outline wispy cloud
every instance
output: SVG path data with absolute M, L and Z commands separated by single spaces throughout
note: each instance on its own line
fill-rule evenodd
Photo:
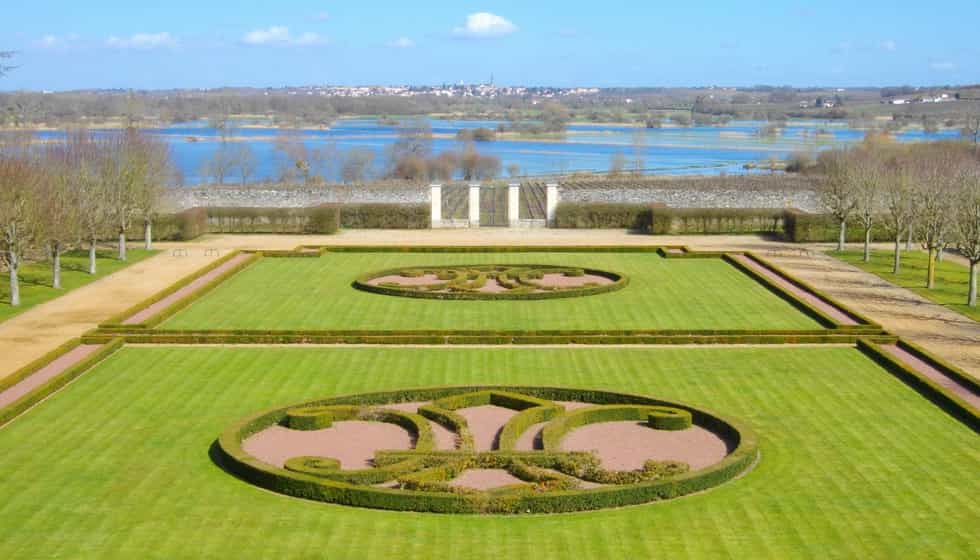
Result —
M 515 24 L 501 16 L 487 12 L 479 12 L 468 15 L 466 21 L 465 25 L 453 29 L 453 35 L 457 37 L 466 38 L 488 38 L 505 36 L 517 32 L 518 28 Z
M 171 48 L 176 47 L 179 43 L 176 37 L 167 32 L 162 32 L 158 33 L 139 33 L 126 37 L 111 36 L 106 39 L 105 43 L 108 47 L 120 49 L 140 49 L 144 50 L 160 48 Z
M 930 64 L 930 68 L 935 71 L 951 71 L 957 69 L 956 64 L 950 61 L 935 61 Z
M 387 45 L 388 47 L 393 48 L 403 49 L 414 48 L 416 45 L 415 41 L 410 38 L 406 37 L 401 37 L 389 42 Z
M 59 35 L 51 34 L 47 34 L 32 42 L 33 46 L 47 50 L 64 50 L 74 46 L 79 41 L 80 37 L 76 34 Z
M 242 37 L 242 41 L 247 44 L 252 45 L 293 46 L 317 46 L 329 44 L 329 40 L 325 37 L 316 33 L 308 32 L 297 35 L 291 34 L 289 28 L 284 26 L 272 26 L 265 29 L 254 30 L 247 33 Z
M 881 49 L 889 52 L 893 52 L 897 50 L 897 43 L 893 40 L 886 40 L 880 43 L 880 47 Z

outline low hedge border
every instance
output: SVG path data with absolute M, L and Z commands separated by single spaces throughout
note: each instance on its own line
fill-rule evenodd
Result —
M 790 344 L 832 344 L 855 345 L 858 339 L 871 337 L 877 342 L 895 342 L 896 337 L 865 332 L 786 335 L 746 334 L 738 335 L 563 335 L 541 336 L 506 335 L 493 336 L 439 335 L 396 335 L 356 336 L 352 335 L 276 333 L 272 334 L 237 334 L 120 333 L 86 335 L 82 338 L 85 343 L 102 343 L 112 338 L 121 337 L 129 344 L 191 345 L 200 344 L 233 344 L 240 345 L 261 344 L 284 345 L 421 345 L 425 346 L 464 345 L 493 346 L 517 345 L 523 346 L 580 345 L 668 345 L 767 344 L 771 345 Z
M 381 285 L 373 285 L 369 283 L 372 279 L 399 274 L 407 270 L 421 270 L 448 269 L 453 267 L 420 266 L 416 267 L 391 269 L 373 272 L 358 277 L 352 284 L 355 289 L 381 295 L 450 301 L 460 301 L 469 300 L 490 301 L 517 300 L 524 301 L 583 297 L 613 292 L 628 286 L 629 278 L 622 274 L 600 270 L 582 268 L 583 273 L 608 278 L 613 283 L 597 286 L 588 286 L 537 292 L 525 292 L 514 290 L 509 292 L 491 293 L 467 291 L 433 292 Z M 515 268 L 532 268 L 564 270 L 569 267 L 545 265 L 523 265 L 501 264 L 496 266 Z M 484 266 L 482 265 L 465 265 L 469 266 Z
M 521 411 L 506 422 L 498 437 L 498 448 L 502 451 L 512 451 L 516 446 L 518 440 L 532 425 L 552 420 L 564 412 L 564 407 L 552 404 L 533 407 Z
M 85 358 L 7 406 L 0 410 L 0 426 L 4 425 L 57 391 L 123 346 L 123 339 L 115 339 L 105 344 L 100 348 Z M 58 351 L 50 353 L 43 358 L 47 360 L 34 370 L 39 369 L 52 360 L 78 346 L 79 342 L 76 340 L 61 347 Z
M 962 399 L 885 352 L 874 342 L 862 339 L 857 344 L 859 349 L 877 363 L 931 402 L 955 418 L 961 421 L 974 431 L 980 434 L 980 411 Z M 942 365 L 922 350 L 917 356 L 938 369 L 942 369 Z
M 325 252 L 352 253 L 362 252 L 369 253 L 387 252 L 396 253 L 537 253 L 543 252 L 554 253 L 657 253 L 659 246 L 593 246 L 589 245 L 581 246 L 438 246 L 357 246 L 331 245 L 322 246 Z
M 112 317 L 98 326 L 100 329 L 123 330 L 152 328 L 198 299 L 232 276 L 258 261 L 262 254 L 253 253 L 252 257 L 247 259 L 216 277 L 196 291 L 179 300 L 141 324 L 132 325 L 122 324 L 127 319 L 182 289 L 194 281 L 226 263 L 241 254 L 241 251 L 233 251 L 179 281 L 145 300 Z
M 496 391 L 524 393 L 541 399 L 580 401 L 598 404 L 618 403 L 676 407 L 691 411 L 695 424 L 716 432 L 729 443 L 730 453 L 724 460 L 710 467 L 668 478 L 629 484 L 588 489 L 562 490 L 544 493 L 522 492 L 501 494 L 481 493 L 475 496 L 459 493 L 398 490 L 369 486 L 356 486 L 272 467 L 247 454 L 241 443 L 251 435 L 284 419 L 284 408 L 267 410 L 236 422 L 219 436 L 215 448 L 215 459 L 225 470 L 257 486 L 287 495 L 345 505 L 393 510 L 444 513 L 557 513 L 633 505 L 702 491 L 730 480 L 745 472 L 758 459 L 758 438 L 747 427 L 709 412 L 643 396 L 605 391 L 543 387 L 478 386 L 474 387 L 437 387 L 341 396 L 305 403 L 299 406 L 378 404 L 432 400 L 471 392 Z M 450 457 L 458 452 L 442 452 Z

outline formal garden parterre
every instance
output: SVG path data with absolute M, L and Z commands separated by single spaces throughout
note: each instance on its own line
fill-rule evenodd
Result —
M 430 556 L 450 545 L 453 557 L 604 555 L 811 557 L 821 556 L 969 557 L 980 545 L 975 535 L 978 413 L 976 381 L 752 254 L 698 254 L 683 248 L 425 248 L 409 250 L 300 247 L 293 252 L 235 252 L 5 380 L 0 390 L 2 465 L 6 478 L 0 513 L 24 521 L 3 526 L 0 551 L 10 558 L 57 554 L 60 544 L 97 556 L 155 551 L 161 557 L 192 557 L 234 549 L 242 557 L 294 556 L 316 550 L 337 558 L 382 555 Z M 615 272 L 630 281 L 614 292 L 540 301 L 415 299 L 364 292 L 353 285 L 371 271 L 531 264 Z M 651 455 L 616 464 L 616 441 L 647 450 L 672 450 L 665 437 L 689 438 L 699 429 L 713 430 L 723 452 L 706 465 L 682 453 L 700 446 L 681 438 L 673 456 Z M 313 447 L 303 453 L 283 445 L 315 434 L 354 435 L 338 441 L 368 440 L 373 429 L 394 444 L 360 448 L 360 465 L 344 464 L 348 448 Z M 262 444 L 289 454 L 265 457 L 246 442 L 257 434 L 270 439 Z M 719 471 L 709 482 L 686 482 Z

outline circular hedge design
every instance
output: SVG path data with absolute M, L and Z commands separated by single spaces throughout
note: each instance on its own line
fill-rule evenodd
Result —
M 551 513 L 601 509 L 669 499 L 708 489 L 739 476 L 753 465 L 758 458 L 757 438 L 745 425 L 698 408 L 644 396 L 605 391 L 543 387 L 480 386 L 427 388 L 332 397 L 264 411 L 235 422 L 218 437 L 215 460 L 227 471 L 257 486 L 286 495 L 339 504 L 380 509 L 446 513 Z M 655 430 L 683 430 L 693 426 L 710 432 L 724 442 L 725 456 L 709 466 L 694 470 L 676 460 L 646 460 L 640 470 L 605 470 L 594 452 L 561 450 L 561 442 L 570 432 L 593 423 L 632 421 Z M 341 421 L 394 423 L 412 435 L 415 444 L 407 449 L 375 450 L 371 467 L 345 471 L 337 458 L 320 456 L 293 456 L 277 467 L 246 451 L 248 439 L 270 431 L 322 431 Z M 474 436 L 460 410 L 491 404 L 514 411 L 497 435 L 497 446 L 491 451 L 475 449 Z M 508 473 L 517 483 L 484 490 L 455 486 L 450 482 L 470 469 L 494 469 Z M 523 433 L 542 424 L 539 450 L 516 450 Z M 433 423 L 454 433 L 455 449 L 436 450 Z M 405 403 L 414 403 L 417 412 L 406 411 Z
M 620 290 L 628 284 L 628 279 L 623 275 L 607 271 L 583 268 L 548 265 L 501 265 L 428 266 L 393 269 L 366 274 L 355 281 L 353 286 L 358 289 L 379 294 L 408 297 L 448 300 L 532 300 L 574 297 L 599 294 Z

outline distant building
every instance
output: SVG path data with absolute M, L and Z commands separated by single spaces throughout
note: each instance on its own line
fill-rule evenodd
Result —
M 799 102 L 799 108 L 804 109 L 810 108 L 809 107 L 809 102 L 807 101 L 803 101 Z

